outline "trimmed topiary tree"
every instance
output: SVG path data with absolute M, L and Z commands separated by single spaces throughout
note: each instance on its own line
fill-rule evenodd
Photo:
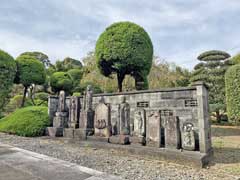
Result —
M 226 109 L 225 102 L 225 85 L 224 76 L 226 71 L 230 64 L 228 60 L 227 59 L 231 56 L 227 53 L 222 51 L 215 50 L 211 50 L 213 51 L 207 51 L 201 54 L 197 57 L 199 61 L 202 61 L 194 67 L 194 71 L 192 75 L 191 80 L 193 82 L 198 81 L 202 81 L 206 83 L 209 87 L 209 97 L 210 111 L 215 112 L 217 121 L 219 122 L 221 121 L 221 117 L 220 110 L 224 110 Z
M 8 95 L 10 92 L 12 87 L 16 72 L 16 64 L 12 56 L 11 56 L 7 53 L 1 50 L 0 51 L 0 118 L 2 115 L 2 111 L 4 107 L 7 103 L 7 99 Z
M 129 74 L 135 78 L 136 89 L 145 89 L 148 87 L 147 78 L 151 68 L 153 56 L 153 46 L 150 37 L 144 29 L 138 25 L 130 22 L 119 22 L 111 25 L 102 33 L 97 41 L 96 46 L 95 53 L 96 57 L 97 65 L 103 75 L 109 77 L 113 73 L 117 73 L 118 87 L 119 91 L 122 91 L 122 83 L 124 79 L 125 75 Z
M 21 107 L 23 107 L 24 106 L 27 90 L 32 84 L 41 85 L 45 83 L 46 75 L 45 68 L 43 64 L 32 56 L 25 55 L 21 55 L 16 59 L 17 65 L 17 73 L 16 77 L 15 82 L 18 83 L 22 84 L 24 87 L 24 91 L 22 103 Z
M 36 136 L 40 136 L 44 134 L 44 132 L 45 128 L 49 126 L 50 122 L 48 114 L 48 109 L 47 107 L 39 106 L 29 106 L 31 107 L 27 107 L 19 109 L 18 109 L 14 112 L 8 116 L 0 120 L 0 131 L 3 132 L 14 134 L 21 136 L 27 136 L 31 137 Z
M 73 81 L 73 86 L 74 88 L 78 86 L 83 75 L 83 70 L 79 69 L 71 69 L 66 72 L 71 76 L 71 77 Z
M 62 90 L 67 91 L 65 92 L 70 93 L 73 87 L 73 81 L 71 77 L 68 73 L 64 72 L 55 72 L 55 74 L 54 72 L 50 78 L 50 85 L 52 89 L 54 92 L 58 92 Z
M 240 121 L 240 65 L 234 65 L 228 69 L 225 75 L 226 93 L 227 112 L 229 120 L 235 123 L 239 123 Z

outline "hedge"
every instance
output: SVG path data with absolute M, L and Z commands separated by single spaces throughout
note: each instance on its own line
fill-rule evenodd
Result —
M 19 109 L 18 109 L 13 113 L 6 117 L 0 120 L 0 131 L 21 136 L 33 137 L 34 136 L 39 136 L 43 135 L 46 127 L 50 125 L 50 122 L 48 114 L 48 109 L 47 107 L 39 106 L 31 106 Z
M 227 71 L 225 75 L 225 82 L 226 94 L 227 112 L 229 120 L 236 123 L 238 122 L 239 124 L 240 120 L 240 65 L 236 65 L 231 67 L 227 70 Z

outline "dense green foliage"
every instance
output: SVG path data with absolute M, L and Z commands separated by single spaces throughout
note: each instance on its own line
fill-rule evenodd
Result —
M 226 94 L 227 112 L 228 116 L 230 121 L 237 123 L 238 122 L 239 124 L 240 120 L 240 65 L 234 65 L 228 69 L 225 75 L 226 90 Z
M 20 56 L 16 59 L 17 65 L 17 74 L 16 81 L 22 84 L 24 85 L 22 86 L 28 87 L 32 84 L 43 84 L 45 81 L 46 76 L 45 69 L 42 63 L 37 60 L 37 59 L 30 56 L 24 55 L 26 56 Z
M 21 106 L 23 107 L 25 102 L 25 98 L 26 96 L 27 90 L 32 84 L 39 85 L 44 84 L 46 79 L 46 74 L 44 65 L 42 63 L 32 56 L 26 55 L 21 55 L 16 59 L 17 65 L 17 72 L 15 80 L 15 82 L 23 85 L 24 87 L 24 91 L 22 104 Z
M 20 108 L 22 103 L 23 95 L 15 95 L 15 96 L 11 98 L 9 102 L 6 106 L 5 111 L 4 113 L 7 114 L 9 114 L 13 112 L 19 108 Z M 34 106 L 33 105 L 30 98 L 26 98 L 25 100 L 24 107 L 30 106 Z
M 50 125 L 50 122 L 48 114 L 48 109 L 47 107 L 37 106 L 29 106 L 31 107 L 22 108 L 17 110 L 13 113 L 6 117 L 0 120 L 0 131 L 18 135 L 21 136 L 39 136 L 43 135 L 45 128 Z
M 229 60 L 232 61 L 233 64 L 240 64 L 240 54 L 238 54 L 234 56 Z
M 95 53 L 98 67 L 103 75 L 108 77 L 113 73 L 117 73 L 118 85 L 119 91 L 122 91 L 122 83 L 126 74 L 128 74 L 134 77 L 136 82 L 137 88 L 147 88 L 147 76 L 149 73 L 151 68 L 153 55 L 153 46 L 150 38 L 145 30 L 141 27 L 133 23 L 129 22 L 119 22 L 111 25 L 102 33 L 97 41 L 96 46 Z M 139 87 L 139 82 L 143 83 Z
M 54 92 L 58 92 L 62 90 L 67 91 L 65 92 L 70 93 L 73 87 L 73 81 L 71 77 L 68 73 L 64 72 L 55 72 L 55 74 L 54 72 L 50 78 L 50 83 L 51 87 Z
M 10 55 L 5 52 L 1 50 L 0 51 L 0 117 L 2 116 L 2 112 L 4 107 L 6 104 L 11 88 L 12 87 L 16 72 L 16 64 L 14 60 Z
M 25 52 L 19 55 L 22 56 L 27 56 L 25 55 L 30 56 L 38 60 L 43 63 L 45 67 L 47 67 L 51 65 L 50 61 L 47 55 L 41 52 Z
M 68 57 L 66 58 L 62 61 L 56 61 L 56 63 L 54 67 L 55 69 L 55 71 L 63 71 L 65 72 L 72 69 L 81 69 L 82 67 L 82 63 L 78 60 Z
M 198 64 L 197 64 L 194 69 L 191 80 L 192 82 L 199 81 L 203 81 L 208 85 L 209 89 L 209 98 L 210 108 L 214 113 L 215 111 L 217 121 L 219 122 L 221 121 L 221 117 L 220 110 L 225 110 L 226 106 L 225 105 L 225 73 L 230 64 L 228 60 L 227 59 L 231 56 L 227 53 L 222 51 L 212 50 L 213 51 L 208 51 L 203 53 L 198 56 L 198 60 L 202 62 Z
M 71 69 L 66 72 L 71 76 L 71 77 L 73 81 L 73 88 L 75 88 L 79 85 L 80 81 L 81 80 L 83 75 L 83 71 L 80 69 Z

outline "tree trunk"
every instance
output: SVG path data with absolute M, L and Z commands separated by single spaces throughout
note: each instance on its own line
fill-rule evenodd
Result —
M 27 93 L 27 87 L 24 87 L 24 92 L 22 102 L 21 107 L 24 107 L 26 95 Z
M 217 123 L 219 123 L 220 125 L 221 121 L 221 118 L 219 110 L 217 110 L 216 113 L 216 117 Z
M 123 75 L 120 73 L 117 74 L 118 86 L 118 91 L 121 92 L 122 92 L 122 83 L 124 79 L 124 75 Z

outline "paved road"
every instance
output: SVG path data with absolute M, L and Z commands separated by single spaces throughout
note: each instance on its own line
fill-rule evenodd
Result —
M 0 143 L 0 180 L 120 180 L 120 178 L 101 172 L 61 160 L 29 151 L 18 148 Z

